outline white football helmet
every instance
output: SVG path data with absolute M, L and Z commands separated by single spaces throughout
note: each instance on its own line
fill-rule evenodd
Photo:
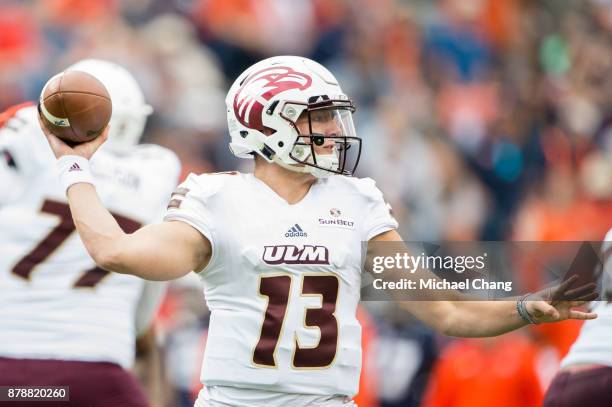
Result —
M 93 59 L 84 59 L 69 67 L 68 70 L 77 70 L 91 74 L 103 83 L 108 91 L 112 102 L 112 115 L 110 121 L 110 133 L 105 145 L 122 148 L 136 145 L 142 137 L 147 117 L 153 112 L 152 107 L 145 103 L 143 92 L 135 79 L 126 69 L 115 63 L 103 60 Z
M 361 139 L 356 136 L 352 115 L 355 110 L 353 103 L 342 91 L 336 79 L 331 72 L 317 62 L 298 56 L 278 56 L 258 62 L 241 74 L 232 85 L 226 97 L 228 124 L 231 140 L 229 147 L 233 154 L 241 158 L 253 158 L 253 152 L 267 160 L 293 171 L 310 173 L 317 177 L 325 177 L 334 174 L 352 175 L 357 167 L 361 151 Z M 353 154 L 349 157 L 349 148 Z

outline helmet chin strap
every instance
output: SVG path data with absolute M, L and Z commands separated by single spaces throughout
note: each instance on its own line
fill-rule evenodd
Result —
M 339 163 L 337 153 L 332 154 L 322 155 L 317 155 L 317 165 L 322 168 L 308 166 L 304 166 L 306 167 L 312 175 L 318 178 L 325 178 L 335 174 L 332 172 L 325 169 L 336 171 L 338 168 Z
M 309 173 L 317 178 L 325 178 L 334 175 L 334 171 L 338 170 L 339 162 L 338 154 L 335 152 L 331 154 L 321 155 L 317 155 L 317 165 L 319 168 L 313 166 L 296 164 L 289 164 L 284 162 L 276 157 L 273 161 L 286 169 L 297 172 L 305 173 Z M 297 148 L 301 149 L 295 152 L 296 157 L 306 156 L 305 162 L 315 165 L 309 150 L 309 148 L 305 148 L 301 146 L 296 146 L 294 150 Z

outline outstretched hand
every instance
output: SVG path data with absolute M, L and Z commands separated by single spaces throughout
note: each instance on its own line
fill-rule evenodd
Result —
M 59 158 L 66 155 L 74 155 L 81 156 L 87 159 L 90 159 L 100 146 L 105 142 L 108 137 L 110 126 L 107 126 L 101 134 L 93 140 L 71 146 L 56 136 L 47 128 L 39 114 L 38 118 L 40 126 L 56 158 Z
M 559 285 L 543 290 L 528 297 L 525 302 L 526 308 L 530 315 L 536 323 L 555 322 L 562 321 L 568 319 L 587 320 L 597 318 L 597 314 L 592 312 L 585 312 L 573 309 L 581 306 L 598 298 L 598 294 L 595 290 L 596 286 L 594 283 L 588 283 L 575 288 L 570 288 L 578 281 L 578 276 L 574 275 Z

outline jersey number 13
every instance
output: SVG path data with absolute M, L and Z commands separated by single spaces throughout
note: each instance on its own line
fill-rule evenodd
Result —
M 322 306 L 318 308 L 306 308 L 303 325 L 310 328 L 318 327 L 320 331 L 320 340 L 316 347 L 301 347 L 296 335 L 294 339 L 294 350 L 292 360 L 293 368 L 325 368 L 332 364 L 336 355 L 338 335 L 338 325 L 335 314 L 339 285 L 338 279 L 335 275 L 325 274 L 303 275 L 301 279 L 301 296 L 317 296 L 321 297 Z M 260 277 L 259 294 L 267 298 L 268 302 L 259 340 L 253 352 L 253 362 L 258 366 L 276 368 L 275 352 L 281 333 L 291 290 L 292 276 L 285 274 L 281 275 L 265 275 Z

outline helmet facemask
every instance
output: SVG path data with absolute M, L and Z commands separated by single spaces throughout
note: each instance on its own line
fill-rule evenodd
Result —
M 334 174 L 347 175 L 352 175 L 356 169 L 359 162 L 361 151 L 361 139 L 356 136 L 352 115 L 355 110 L 354 106 L 350 101 L 338 99 L 306 104 L 288 102 L 284 105 L 295 105 L 296 110 L 303 109 L 297 120 L 293 121 L 282 113 L 285 109 L 281 110 L 280 116 L 292 125 L 297 134 L 293 147 L 288 155 L 296 164 L 288 165 L 282 162 L 277 162 L 284 167 L 294 171 L 306 172 L 318 177 L 327 177 Z

